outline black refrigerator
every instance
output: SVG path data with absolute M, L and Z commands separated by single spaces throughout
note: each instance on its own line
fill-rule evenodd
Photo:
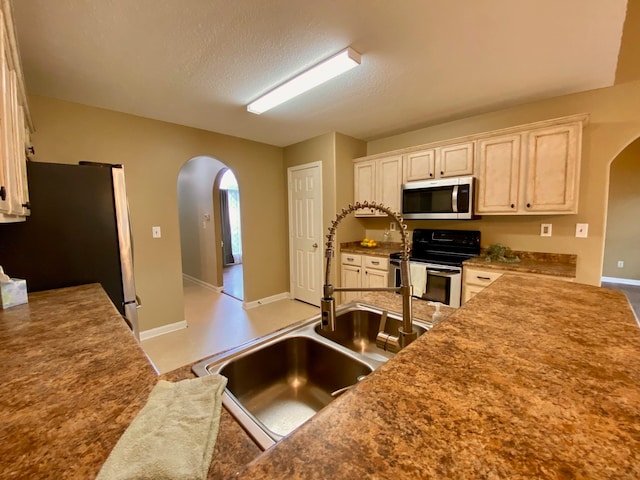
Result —
M 100 283 L 135 335 L 139 339 L 137 309 L 139 305 L 133 277 L 133 250 L 123 166 L 83 162 L 78 165 L 30 162 L 27 166 L 31 215 L 23 222 L 0 225 L 0 264 L 11 277 L 26 279 L 28 292 L 33 292 L 92 283 Z

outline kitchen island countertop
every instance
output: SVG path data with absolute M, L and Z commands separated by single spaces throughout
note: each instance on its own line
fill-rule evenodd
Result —
M 229 478 L 253 459 L 239 474 L 240 478 L 640 478 L 640 331 L 624 294 L 611 290 L 541 278 L 534 286 L 527 278 L 516 274 L 502 277 L 458 310 L 446 309 L 449 317 L 281 442 L 262 454 L 223 408 L 220 432 L 208 478 Z M 122 433 L 141 408 L 158 378 L 99 285 L 91 285 L 30 295 L 30 304 L 0 312 L 0 349 L 4 367 L 0 379 L 0 400 L 2 405 L 0 467 L 4 478 L 93 478 Z M 160 377 L 175 381 L 193 376 L 188 366 Z M 365 296 L 364 301 L 383 303 L 379 298 Z M 420 316 L 428 317 L 431 310 L 425 309 Z M 389 309 L 396 299 L 387 297 Z
M 485 478 L 508 479 L 541 478 L 640 479 L 640 351 L 640 329 L 623 293 L 596 287 L 543 278 L 532 284 L 529 278 L 515 274 L 502 277 L 429 332 L 417 340 L 274 447 L 257 458 L 238 476 L 243 479 L 280 478 Z

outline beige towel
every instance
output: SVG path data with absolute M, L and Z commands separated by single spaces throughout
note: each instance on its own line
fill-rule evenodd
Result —
M 422 297 L 426 290 L 427 280 L 426 265 L 418 263 L 409 263 L 410 271 L 411 281 L 413 288 L 412 295 L 418 297 Z
M 99 473 L 97 480 L 144 479 L 206 479 L 218 433 L 223 393 L 227 380 L 224 376 L 216 374 L 199 378 L 186 380 L 175 383 L 160 380 L 151 391 L 147 403 L 139 413 L 118 441 Z

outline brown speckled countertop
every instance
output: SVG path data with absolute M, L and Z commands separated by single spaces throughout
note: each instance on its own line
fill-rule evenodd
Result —
M 510 263 L 495 261 L 487 262 L 485 258 L 481 257 L 476 257 L 463 263 L 464 267 L 469 267 L 490 270 L 497 269 L 511 272 L 530 273 L 561 277 L 575 278 L 576 272 L 577 255 L 569 254 L 557 254 L 533 252 L 526 252 L 514 251 L 512 252 L 520 258 L 520 262 L 514 263 Z
M 607 289 L 544 278 L 532 283 L 528 277 L 515 275 L 503 276 L 442 322 L 290 435 L 251 463 L 238 477 L 250 479 L 271 478 L 374 478 L 601 479 L 640 479 L 640 330 L 624 294 Z
M 158 377 L 117 311 L 99 285 L 87 285 L 30 294 L 29 303 L 0 311 L 0 477 L 7 479 L 75 478 L 80 479 L 94 478 L 117 441 L 144 404 Z M 227 478 L 261 452 L 227 412 L 223 409 L 220 430 L 208 478 Z M 188 367 L 162 376 L 174 381 L 193 376 Z
M 392 312 L 401 313 L 402 309 L 402 298 L 399 294 L 388 292 L 365 292 L 361 298 L 356 301 L 373 305 L 388 310 Z M 433 322 L 433 313 L 436 311 L 434 306 L 429 305 L 430 302 L 415 298 L 413 298 L 412 305 L 412 312 L 413 318 L 423 320 L 433 325 L 440 322 Z M 458 309 L 443 305 L 439 308 L 442 314 L 440 321 L 444 320 Z
M 340 252 L 345 253 L 350 253 L 366 255 L 381 256 L 389 256 L 391 253 L 400 252 L 402 248 L 401 243 L 391 242 L 379 242 L 377 247 L 362 247 L 359 242 L 346 242 L 340 244 Z

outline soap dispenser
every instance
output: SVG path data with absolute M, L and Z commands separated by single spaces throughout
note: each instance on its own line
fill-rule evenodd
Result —
M 435 311 L 432 316 L 432 322 L 435 326 L 436 325 L 441 322 L 445 318 L 444 314 L 440 311 L 440 307 L 442 306 L 442 303 L 438 302 L 429 302 L 428 304 L 435 307 Z

